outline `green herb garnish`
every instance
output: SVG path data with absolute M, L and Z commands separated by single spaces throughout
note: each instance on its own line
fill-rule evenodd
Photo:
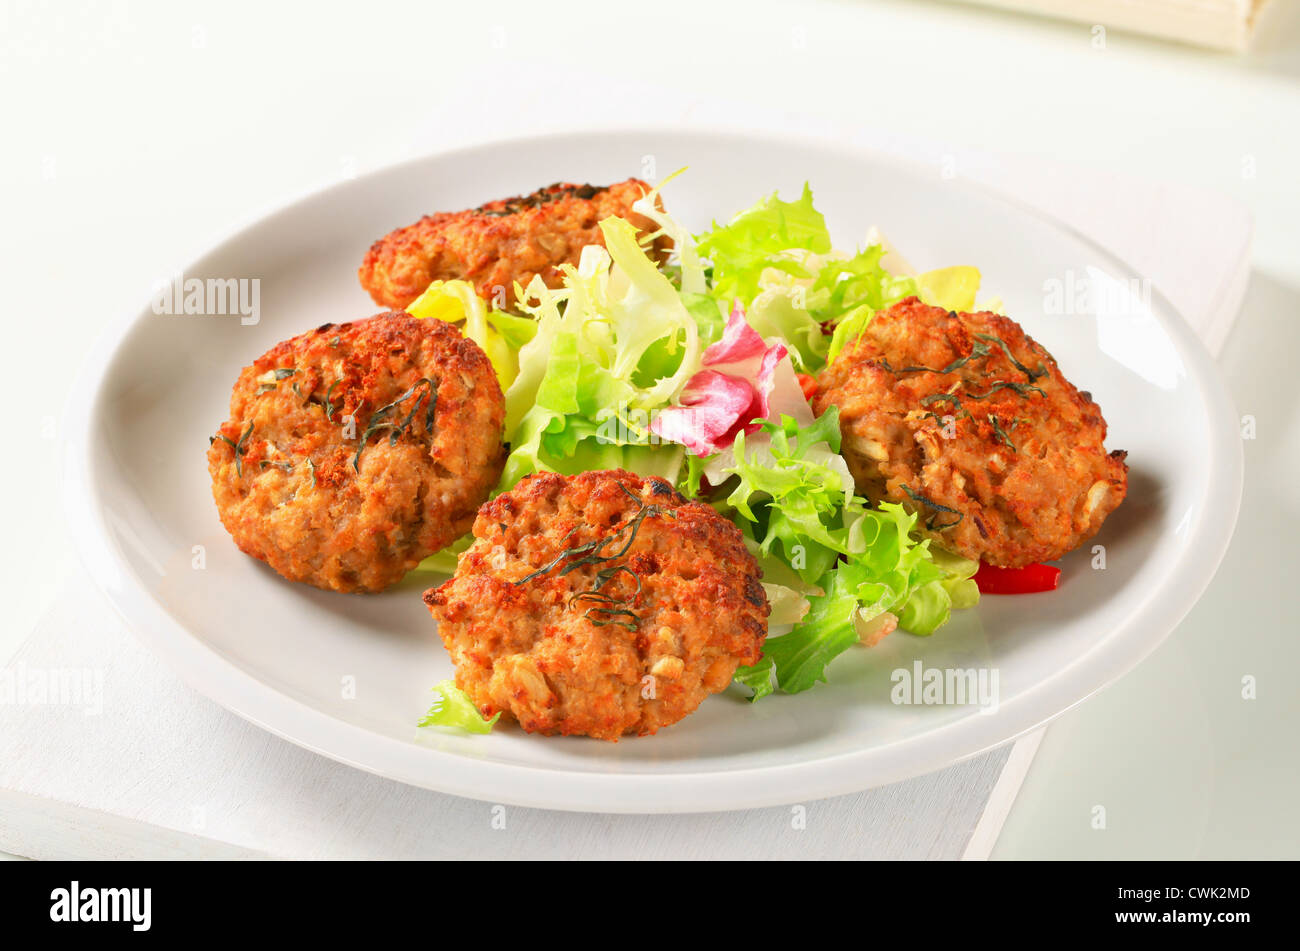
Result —
M 963 513 L 934 501 L 904 484 L 900 487 L 913 501 L 923 504 L 938 511 L 956 515 L 956 520 L 946 523 L 936 524 L 935 520 L 938 516 L 931 516 L 925 523 L 927 529 L 933 531 L 941 531 L 959 524 L 964 517 Z
M 335 388 L 343 381 L 341 377 L 332 383 L 326 391 L 324 403 L 324 408 L 327 421 L 332 421 L 333 415 L 333 409 L 331 403 L 332 394 Z
M 978 339 L 994 342 L 999 346 L 1012 364 L 1032 381 L 1048 373 L 1041 360 L 1037 371 L 1029 369 L 1016 358 L 1005 341 L 995 335 L 987 334 L 975 334 Z
M 1047 374 L 1047 370 L 1041 361 L 1037 370 L 1033 370 L 1021 363 L 1014 355 L 1004 340 L 994 334 L 973 334 L 979 342 L 975 343 L 970 353 L 955 360 L 943 368 L 934 368 L 921 365 L 914 365 L 895 370 L 883 359 L 878 362 L 890 372 L 898 373 L 911 372 L 930 372 L 944 374 L 954 372 L 973 360 L 989 356 L 991 352 L 988 342 L 994 344 L 1000 348 L 1012 364 L 1032 381 Z
M 584 601 L 596 602 L 597 606 L 589 608 L 583 616 L 596 626 L 615 624 L 632 631 L 637 630 L 640 619 L 630 608 L 641 592 L 641 578 L 626 564 L 611 564 L 626 555 L 632 546 L 643 522 L 648 518 L 659 516 L 676 518 L 674 511 L 656 504 L 647 504 L 620 482 L 620 488 L 640 506 L 635 515 L 610 535 L 564 550 L 549 563 L 515 582 L 517 587 L 556 569 L 567 558 L 574 559 L 559 569 L 558 574 L 564 576 L 581 567 L 600 564 L 604 566 L 596 572 L 592 589 L 571 595 L 569 602 Z M 636 581 L 636 589 L 631 595 L 621 598 L 606 594 L 601 589 L 621 573 L 626 573 Z M 625 537 L 622 548 L 608 555 L 605 550 Z
M 952 404 L 954 408 L 960 411 L 965 412 L 964 408 L 960 400 L 956 395 L 948 393 L 941 393 L 937 394 L 933 394 L 923 397 L 920 401 L 922 405 L 928 406 L 938 402 L 947 402 Z
M 299 371 L 289 366 L 281 366 L 283 367 L 271 372 L 274 378 L 277 382 L 290 377 Z M 256 388 L 260 395 L 272 391 L 276 387 L 276 383 L 266 381 Z M 295 390 L 299 387 L 295 385 Z
M 588 609 L 583 616 L 595 626 L 617 625 L 633 631 L 637 629 L 640 618 L 626 606 L 634 604 L 642 589 L 641 577 L 625 565 L 619 565 L 612 568 L 607 568 L 597 572 L 595 586 L 590 590 L 573 594 L 569 599 L 570 604 L 579 601 L 587 601 L 596 602 L 597 606 Z M 636 586 L 635 591 L 627 597 L 619 598 L 603 593 L 600 589 L 622 571 L 633 578 Z M 592 615 L 601 615 L 600 619 Z M 623 618 L 631 620 L 618 620 Z
M 428 404 L 425 417 L 425 432 L 432 432 L 433 428 L 437 395 L 436 384 L 430 378 L 421 378 L 404 393 L 392 402 L 378 409 L 372 415 L 353 459 L 354 471 L 359 472 L 359 459 L 371 436 L 379 431 L 390 430 L 389 445 L 395 446 L 401 433 L 408 430 L 419 408 L 422 396 L 417 396 L 409 413 L 400 423 L 391 418 L 400 407 L 401 403 L 417 393 L 421 386 L 426 387 Z
M 956 413 L 942 414 L 931 411 L 921 414 L 921 418 L 929 418 L 934 420 L 944 427 L 948 425 L 948 420 L 951 420 L 954 424 L 964 418 L 971 418 L 971 414 L 963 408 Z
M 1011 389 L 1023 397 L 1027 397 L 1030 391 L 1036 392 L 1041 396 L 1046 397 L 1046 392 L 1039 387 L 1029 384 L 1002 381 L 992 385 L 989 390 L 982 394 L 968 393 L 964 394 L 968 399 L 979 400 L 986 399 L 996 392 L 1003 389 Z
M 1016 447 L 1011 441 L 1007 433 L 1004 431 L 996 414 L 988 414 L 987 418 L 993 428 L 995 434 L 1002 443 L 1014 453 L 1019 453 Z
M 231 446 L 234 450 L 237 471 L 237 475 L 242 478 L 242 462 L 241 457 L 247 452 L 247 447 L 244 445 L 250 434 L 253 432 L 254 424 L 250 422 L 247 429 L 237 442 L 233 442 L 223 434 L 217 436 Z
M 944 374 L 951 373 L 964 366 L 972 360 L 987 356 L 991 352 L 985 343 L 976 343 L 969 354 L 955 360 L 942 369 L 937 369 L 919 365 L 905 367 L 895 372 L 930 372 Z

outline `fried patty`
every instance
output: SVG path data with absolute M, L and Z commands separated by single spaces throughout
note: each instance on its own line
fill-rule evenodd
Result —
M 856 343 L 842 352 L 820 377 L 813 407 L 820 413 L 838 406 L 844 454 L 861 493 L 875 501 L 894 501 L 919 514 L 918 522 L 939 546 L 999 567 L 1054 560 L 1093 536 L 1127 494 L 1126 452 L 1105 450 L 1106 423 L 1096 402 L 1065 379 L 1052 356 L 1007 317 L 991 313 L 956 313 L 923 304 L 913 296 L 876 315 Z
M 278 344 L 241 372 L 232 392 L 229 420 L 222 424 L 207 453 L 220 518 L 242 551 L 267 563 L 284 578 L 338 591 L 378 591 L 399 580 L 424 557 L 447 546 L 471 527 L 475 512 L 497 482 L 504 465 L 504 399 L 492 367 L 481 349 L 449 323 L 394 312 L 340 325 L 328 324 Z
M 769 609 L 756 560 L 746 550 L 740 530 L 706 505 L 687 501 L 662 480 L 615 470 L 532 476 L 482 507 L 474 526 L 475 542 L 461 558 L 454 578 L 424 596 L 456 668 L 456 682 L 487 717 L 500 712 L 531 732 L 617 739 L 624 734 L 652 734 L 692 713 L 707 696 L 727 688 L 738 665 L 758 662 L 766 634 Z
M 463 279 L 473 284 L 481 296 L 507 308 L 515 302 L 514 283 L 524 287 L 539 273 L 548 286 L 558 287 L 561 280 L 560 264 L 576 265 L 583 247 L 604 244 L 599 222 L 610 217 L 624 217 L 645 234 L 656 229 L 652 221 L 631 211 L 632 204 L 650 191 L 650 186 L 636 178 L 605 187 L 556 183 L 525 196 L 497 200 L 475 209 L 427 215 L 414 224 L 396 230 L 372 244 L 359 270 L 359 281 L 378 305 L 403 310 L 435 280 Z M 654 251 L 662 259 L 671 243 L 662 236 L 655 241 Z

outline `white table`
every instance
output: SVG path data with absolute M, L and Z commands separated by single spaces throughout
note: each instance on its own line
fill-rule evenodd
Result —
M 1300 292 L 1299 116 L 1300 30 L 1242 60 L 1109 34 L 1107 49 L 1093 49 L 1088 30 L 926 2 L 747 4 L 745 13 L 669 1 L 648 12 L 635 4 L 577 3 L 569 16 L 530 14 L 534 3 L 433 13 L 371 5 L 364 16 L 297 14 L 233 3 L 196 15 L 144 3 L 86 15 L 7 10 L 0 36 L 7 147 L 0 152 L 8 353 L 37 356 L 10 363 L 11 392 L 42 395 L 33 408 L 12 410 L 22 465 L 4 467 L 7 540 L 0 564 L 8 593 L 0 657 L 5 660 L 65 589 L 75 557 L 49 525 L 58 518 L 58 403 L 104 315 L 137 308 L 155 278 L 182 264 L 215 236 L 289 195 L 410 155 L 495 134 L 613 122 L 672 121 L 787 122 L 804 130 L 884 129 L 901 140 L 1074 160 L 1102 172 L 1127 172 L 1214 189 L 1244 201 L 1256 214 L 1255 272 L 1244 313 L 1223 357 L 1241 410 L 1258 417 L 1260 437 L 1247 447 L 1247 491 L 1239 532 L 1219 580 L 1169 643 L 1128 678 L 1052 726 L 994 854 L 999 855 L 1297 855 L 1300 824 L 1292 809 L 1300 767 L 1293 739 L 1298 708 L 1285 674 L 1299 657 L 1284 571 L 1300 514 L 1286 476 L 1300 460 L 1300 435 L 1289 371 Z M 1259 676 L 1258 700 L 1240 700 L 1240 677 Z M 1105 833 L 1088 825 L 1095 804 L 1108 809 Z M 1280 30 L 1299 5 L 1275 5 Z

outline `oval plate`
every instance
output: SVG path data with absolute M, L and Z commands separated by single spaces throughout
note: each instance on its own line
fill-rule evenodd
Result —
M 1210 581 L 1231 536 L 1240 496 L 1242 453 L 1232 402 L 1209 356 L 1171 306 L 1121 262 L 1066 227 L 993 194 L 872 153 L 787 139 L 631 130 L 505 142 L 422 159 L 338 185 L 275 212 L 235 234 L 184 271 L 185 277 L 259 280 L 258 321 L 232 316 L 159 316 L 150 308 L 123 321 L 74 394 L 67 490 L 73 526 L 88 568 L 134 632 L 198 691 L 279 736 L 338 760 L 407 783 L 482 800 L 546 808 L 614 812 L 687 812 L 747 808 L 842 794 L 931 771 L 1011 740 L 1063 712 L 1133 667 L 1175 627 Z M 437 577 L 413 575 L 380 596 L 339 595 L 292 584 L 236 550 L 217 519 L 204 457 L 208 438 L 227 414 L 229 391 L 240 369 L 276 342 L 326 322 L 345 322 L 377 311 L 357 283 L 356 269 L 370 241 L 430 211 L 470 207 L 558 180 L 602 183 L 664 174 L 687 164 L 664 196 L 671 212 L 694 229 L 725 219 L 778 187 L 789 198 L 808 180 L 841 248 L 854 246 L 876 224 L 918 269 L 973 263 L 984 273 L 983 294 L 1001 296 L 1008 312 L 1055 355 L 1068 378 L 1094 394 L 1111 424 L 1108 446 L 1130 450 L 1131 494 L 1092 543 L 1062 560 L 1063 582 L 1057 593 L 986 599 L 928 639 L 897 633 L 872 650 L 853 650 L 830 666 L 830 682 L 804 694 L 747 703 L 736 688 L 706 702 L 696 714 L 657 735 L 613 744 L 578 738 L 541 738 L 503 727 L 489 736 L 454 736 L 413 726 L 430 702 L 429 687 L 453 672 L 419 595 Z M 894 671 L 980 669 L 996 674 L 997 706 L 895 704 Z

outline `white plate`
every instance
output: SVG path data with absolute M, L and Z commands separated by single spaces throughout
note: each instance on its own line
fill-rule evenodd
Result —
M 1055 716 L 1129 670 L 1174 628 L 1209 582 L 1230 539 L 1241 491 L 1241 447 L 1231 400 L 1205 351 L 1166 301 L 1154 293 L 1128 301 L 1095 290 L 1136 280 L 1131 270 L 1069 229 L 994 195 L 870 153 L 784 139 L 648 131 L 542 137 L 430 157 L 336 186 L 279 210 L 231 237 L 185 271 L 186 276 L 261 279 L 261 321 L 247 326 L 236 317 L 168 317 L 145 310 L 117 328 L 112 346 L 79 384 L 67 477 L 73 524 L 89 569 L 139 637 L 200 691 L 263 728 L 322 754 L 407 783 L 503 804 L 610 812 L 676 812 L 747 808 L 841 794 L 927 772 L 1006 742 Z M 1060 591 L 1025 597 L 988 597 L 928 639 L 897 633 L 874 650 L 854 650 L 830 667 L 830 684 L 750 705 L 734 691 L 708 700 L 697 713 L 656 736 L 619 742 L 533 737 L 511 728 L 474 738 L 415 730 L 433 685 L 452 671 L 419 595 L 428 581 L 413 577 L 380 596 L 339 595 L 289 583 L 236 550 L 217 519 L 205 463 L 206 439 L 226 416 L 230 388 L 240 369 L 275 342 L 325 322 L 354 320 L 377 310 L 356 282 L 356 269 L 370 241 L 428 211 L 464 208 L 559 180 L 604 183 L 632 176 L 658 177 L 689 164 L 665 194 L 669 209 L 694 229 L 730 215 L 777 188 L 792 197 L 808 179 L 840 245 L 851 246 L 875 223 L 919 269 L 969 262 L 982 268 L 984 288 L 1056 356 L 1069 379 L 1094 393 L 1111 425 L 1108 447 L 1130 450 L 1131 493 L 1095 541 L 1106 549 L 1106 569 L 1094 570 L 1090 546 L 1065 557 Z M 991 715 L 970 707 L 891 704 L 891 672 L 919 660 L 927 667 L 990 667 L 999 672 L 1000 706 Z M 1044 315 L 1046 292 L 1068 287 L 1066 315 Z M 202 546 L 207 567 L 194 568 L 196 546 Z M 1091 300 L 1076 293 L 1091 278 Z

